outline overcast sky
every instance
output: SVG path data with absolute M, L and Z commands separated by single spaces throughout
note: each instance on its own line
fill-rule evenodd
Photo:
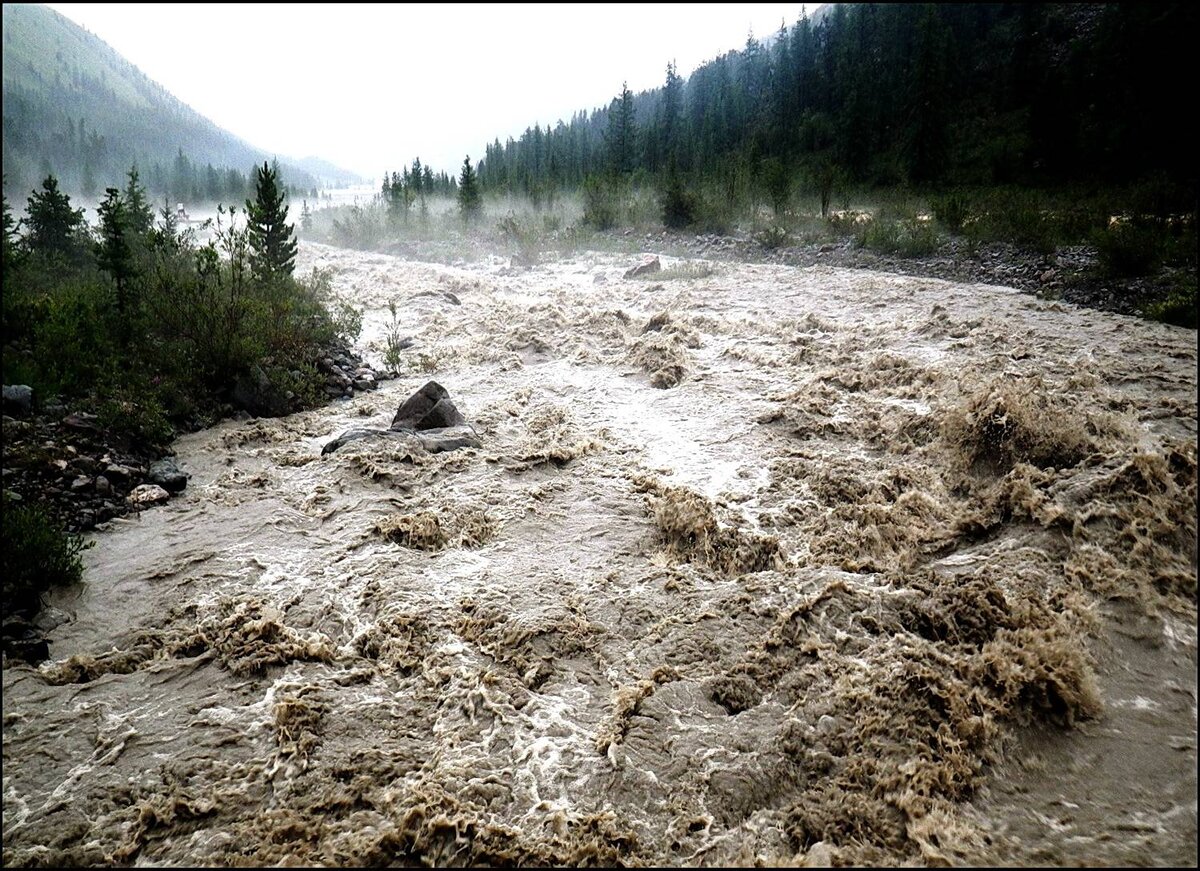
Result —
M 416 158 L 455 175 L 466 153 L 477 161 L 493 138 L 517 137 L 528 126 L 568 121 L 573 111 L 606 105 L 626 80 L 634 92 L 662 85 L 667 62 L 673 59 L 684 77 L 705 61 L 743 45 L 749 31 L 761 38 L 795 22 L 804 4 L 811 15 L 819 3 L 474 5 L 266 4 L 48 4 L 104 41 L 190 107 L 254 146 L 281 157 L 318 156 L 371 179 Z

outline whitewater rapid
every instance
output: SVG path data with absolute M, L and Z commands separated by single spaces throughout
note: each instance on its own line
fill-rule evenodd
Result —
M 304 242 L 297 269 L 329 269 L 336 294 L 365 311 L 361 350 L 380 365 L 389 329 L 411 339 L 399 377 L 348 401 L 281 419 L 228 421 L 174 444 L 190 486 L 166 505 L 108 525 L 85 553 L 86 582 L 53 598 L 74 619 L 52 631 L 50 662 L 4 669 L 4 864 L 756 864 L 1196 864 L 1196 332 L 1036 299 L 1011 289 L 863 271 L 663 260 L 664 272 L 624 279 L 637 257 L 592 252 L 517 269 L 501 258 L 443 266 Z M 350 427 L 387 427 L 399 403 L 433 378 L 475 427 L 483 447 L 432 455 L 404 441 L 362 439 L 322 457 L 323 444 Z

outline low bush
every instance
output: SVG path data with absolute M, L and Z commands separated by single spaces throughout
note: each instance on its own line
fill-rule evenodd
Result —
M 1198 325 L 1197 310 L 1197 281 L 1194 273 L 1182 279 L 1164 300 L 1147 305 L 1143 310 L 1143 315 L 1148 318 L 1173 325 L 1196 329 Z
M 882 253 L 897 255 L 908 258 L 913 258 L 927 256 L 937 250 L 939 243 L 937 233 L 928 221 L 913 220 L 899 221 L 877 220 L 871 222 L 858 232 L 857 245 Z
M 1161 232 L 1153 226 L 1132 221 L 1115 221 L 1106 228 L 1093 234 L 1093 242 L 1096 246 L 1101 272 L 1107 276 L 1121 278 L 1144 276 L 1153 273 L 1161 263 Z
M 93 545 L 78 534 L 68 533 L 39 505 L 23 505 L 6 492 L 4 499 L 4 521 L 0 530 L 0 564 L 3 568 L 3 600 L 5 613 L 37 611 L 41 594 L 52 587 L 73 584 L 81 580 L 83 572 L 81 552 Z

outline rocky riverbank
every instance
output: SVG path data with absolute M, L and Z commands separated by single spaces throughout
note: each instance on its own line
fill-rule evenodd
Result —
M 6 505 L 41 505 L 67 532 L 79 534 L 102 528 L 106 522 L 162 504 L 186 488 L 190 474 L 176 462 L 172 449 L 137 443 L 103 425 L 97 415 L 52 397 L 38 397 L 27 387 L 5 385 L 4 415 L 0 424 L 4 447 L 2 475 Z M 350 400 L 357 392 L 372 390 L 394 374 L 373 369 L 347 347 L 329 349 L 313 361 L 325 379 L 324 395 L 331 402 Z M 33 660 L 45 657 L 43 634 L 58 625 L 52 612 L 29 612 L 6 602 L 4 622 L 0 637 L 5 654 Z M 264 385 L 239 385 L 220 409 L 221 418 L 248 418 L 254 416 L 277 416 L 304 409 L 295 395 L 273 396 Z M 184 430 L 201 428 L 196 423 Z
M 1052 254 L 1042 254 L 1005 242 L 981 243 L 971 247 L 962 239 L 949 239 L 925 257 L 906 257 L 884 254 L 858 245 L 854 237 L 818 242 L 804 242 L 788 239 L 778 246 L 747 233 L 726 236 L 711 234 L 694 235 L 663 231 L 641 235 L 623 231 L 616 236 L 642 238 L 647 248 L 678 256 L 799 266 L 826 266 L 868 269 L 905 275 L 1011 287 L 1048 300 L 1056 300 L 1114 313 L 1137 315 L 1148 305 L 1162 301 L 1186 278 L 1187 268 L 1165 268 L 1156 275 L 1124 278 L 1105 276 L 1100 269 L 1097 249 L 1087 245 L 1061 246 Z

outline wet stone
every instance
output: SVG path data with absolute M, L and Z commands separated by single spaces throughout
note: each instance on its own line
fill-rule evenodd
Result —
M 393 419 L 390 428 L 395 431 L 404 429 L 417 431 L 462 425 L 466 423 L 465 419 L 453 404 L 446 389 L 434 381 L 429 381 L 401 405 Z
M 167 491 L 157 484 L 142 484 L 133 489 L 126 498 L 131 505 L 144 506 L 159 504 L 168 500 L 171 496 Z
M 173 458 L 163 458 L 152 463 L 149 468 L 148 477 L 149 481 L 162 487 L 170 493 L 178 493 L 186 488 L 187 482 L 189 476 L 181 470 Z

